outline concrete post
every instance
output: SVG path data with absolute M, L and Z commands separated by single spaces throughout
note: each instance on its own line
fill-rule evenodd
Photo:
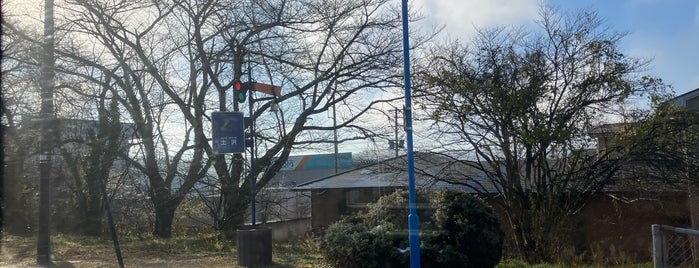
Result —
M 691 223 L 691 229 L 699 230 L 699 184 L 693 183 L 690 182 L 688 188 L 688 204 Z M 692 244 L 692 255 L 694 263 L 699 263 L 699 236 L 689 236 Z
M 661 226 L 658 224 L 652 224 L 652 233 L 653 255 L 653 262 L 654 268 L 664 268 L 663 256 L 663 252 L 662 233 Z

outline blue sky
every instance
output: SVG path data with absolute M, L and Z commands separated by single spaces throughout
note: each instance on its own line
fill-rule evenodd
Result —
M 543 0 L 544 4 L 554 7 L 563 12 L 574 12 L 580 9 L 596 11 L 612 30 L 629 33 L 621 42 L 622 50 L 628 55 L 652 60 L 647 73 L 661 78 L 666 82 L 673 85 L 677 96 L 699 87 L 699 1 L 694 0 Z M 474 27 L 484 27 L 496 25 L 520 25 L 530 23 L 538 17 L 539 0 L 417 0 L 410 3 L 426 17 L 422 25 L 446 25 L 444 34 L 450 38 L 467 39 L 473 35 Z

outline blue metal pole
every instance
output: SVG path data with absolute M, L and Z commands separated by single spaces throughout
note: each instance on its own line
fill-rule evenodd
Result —
M 403 39 L 404 65 L 404 79 L 405 101 L 405 124 L 407 148 L 408 175 L 409 197 L 409 207 L 408 224 L 410 251 L 410 268 L 420 268 L 420 249 L 418 219 L 416 207 L 415 179 L 414 168 L 413 142 L 412 127 L 411 94 L 409 44 L 408 17 L 408 7 L 407 0 L 402 0 L 402 17 Z

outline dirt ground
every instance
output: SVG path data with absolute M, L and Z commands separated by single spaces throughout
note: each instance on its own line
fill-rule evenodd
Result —
M 217 252 L 188 254 L 166 253 L 161 251 L 137 250 L 122 248 L 123 261 L 126 267 L 238 267 L 235 253 Z M 78 246 L 62 245 L 51 249 L 53 264 L 49 267 L 75 267 L 79 268 L 108 267 L 119 267 L 113 247 L 105 245 L 82 245 Z M 36 263 L 36 242 L 31 238 L 4 236 L 0 245 L 0 267 L 39 267 Z M 279 265 L 273 265 L 269 267 L 286 267 Z

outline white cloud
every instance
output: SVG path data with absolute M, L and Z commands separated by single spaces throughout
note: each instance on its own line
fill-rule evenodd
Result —
M 445 32 L 450 38 L 459 39 L 469 39 L 473 37 L 475 32 L 474 27 L 484 27 L 506 25 L 519 25 L 523 23 L 531 21 L 538 16 L 539 0 L 490 0 L 486 1 L 480 0 L 417 0 L 413 4 L 425 17 L 425 21 L 426 25 L 440 26 L 446 26 Z

